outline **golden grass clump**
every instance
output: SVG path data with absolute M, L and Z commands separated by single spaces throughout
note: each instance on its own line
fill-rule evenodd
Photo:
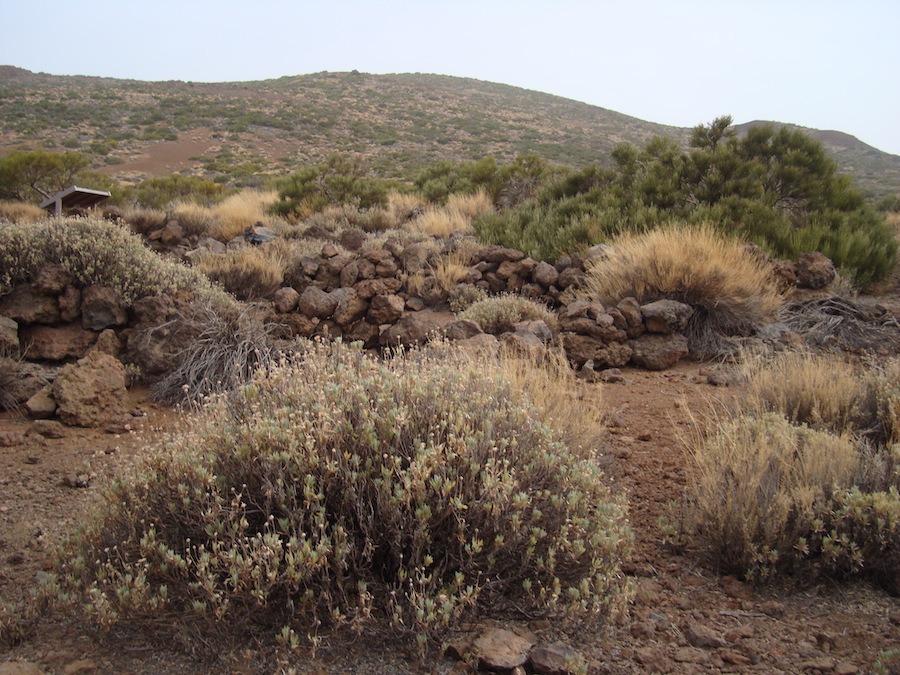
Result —
M 493 210 L 493 203 L 489 195 L 482 190 L 472 194 L 455 193 L 449 196 L 445 206 L 427 206 L 422 214 L 407 223 L 406 227 L 413 233 L 445 238 L 457 233 L 471 233 L 473 229 L 472 223 L 477 216 Z
M 859 464 L 859 453 L 850 439 L 792 424 L 780 415 L 769 413 L 758 417 L 744 416 L 717 424 L 715 432 L 705 439 L 695 437 L 692 449 L 693 469 L 688 485 L 689 508 L 687 530 L 693 532 L 710 559 L 727 571 L 762 578 L 773 572 L 780 556 L 791 552 L 815 527 L 814 520 L 834 491 L 851 487 Z
M 838 434 L 851 430 L 866 398 L 866 383 L 858 368 L 834 356 L 817 355 L 805 352 L 784 352 L 771 358 L 749 358 L 744 368 L 748 381 L 748 393 L 744 409 L 778 413 L 794 422 Z
M 278 200 L 278 191 L 271 190 L 267 191 L 244 190 L 226 198 L 212 207 L 214 222 L 208 234 L 221 241 L 228 241 L 243 233 L 246 227 L 257 222 L 267 222 L 267 212 L 269 207 Z
M 162 228 L 166 223 L 168 219 L 168 215 L 165 211 L 157 209 L 138 207 L 131 206 L 125 209 L 123 218 L 131 227 L 136 234 L 147 235 L 153 231 Z
M 39 221 L 47 217 L 47 212 L 35 205 L 27 202 L 0 200 L 0 220 L 5 220 L 14 223 L 26 223 Z
M 747 252 L 740 242 L 725 237 L 710 225 L 696 226 L 668 226 L 641 233 L 623 233 L 614 239 L 607 254 L 594 260 L 589 266 L 581 296 L 613 304 L 628 296 L 635 297 L 641 304 L 665 298 L 674 299 L 692 306 L 695 310 L 686 331 L 692 351 L 699 356 L 711 356 L 718 352 L 721 336 L 750 335 L 755 329 L 775 319 L 782 304 L 782 299 L 772 274 L 766 264 Z
M 169 219 L 177 220 L 185 236 L 208 236 L 215 221 L 212 211 L 209 207 L 189 201 L 176 203 L 168 215 Z
M 197 258 L 193 264 L 194 268 L 206 275 L 212 281 L 220 285 L 227 291 L 242 300 L 248 300 L 268 297 L 283 284 L 285 272 L 294 256 L 292 244 L 283 240 L 276 240 L 263 246 L 245 246 L 222 254 L 208 253 Z
M 405 193 L 394 190 L 389 193 L 387 199 L 387 208 L 396 222 L 403 223 L 416 217 L 424 210 L 427 203 L 425 199 L 420 195 L 413 193 Z

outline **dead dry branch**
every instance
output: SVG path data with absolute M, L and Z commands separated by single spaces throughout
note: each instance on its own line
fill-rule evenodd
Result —
M 833 296 L 794 303 L 786 307 L 783 314 L 783 321 L 792 330 L 804 336 L 811 348 L 855 352 L 871 352 L 881 354 L 900 354 L 900 323 L 897 318 L 878 306 L 868 305 L 854 299 Z

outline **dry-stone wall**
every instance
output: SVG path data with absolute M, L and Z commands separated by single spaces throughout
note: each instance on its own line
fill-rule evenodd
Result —
M 688 342 L 683 334 L 693 308 L 670 299 L 644 304 L 627 297 L 613 306 L 575 298 L 573 292 L 585 279 L 585 260 L 578 256 L 564 257 L 554 265 L 526 257 L 521 251 L 499 246 L 480 247 L 457 288 L 448 290 L 436 274 L 440 261 L 459 241 L 405 243 L 391 238 L 378 247 L 366 248 L 366 235 L 345 230 L 338 243 L 325 243 L 318 254 L 301 258 L 287 272 L 284 285 L 259 310 L 265 322 L 275 326 L 280 337 L 328 337 L 361 342 L 366 348 L 379 349 L 423 343 L 436 335 L 490 349 L 504 343 L 523 350 L 541 349 L 548 344 L 561 344 L 574 367 L 587 372 L 630 365 L 653 370 L 667 369 L 688 355 Z M 127 308 L 112 289 L 99 286 L 80 287 L 62 266 L 48 265 L 40 269 L 31 283 L 20 285 L 0 298 L 0 358 L 23 358 L 19 377 L 6 394 L 36 417 L 54 416 L 61 398 L 73 399 L 52 385 L 61 367 L 83 369 L 98 382 L 118 380 L 123 376 L 112 363 L 89 356 L 98 352 L 133 366 L 150 379 L 168 372 L 177 353 L 190 343 L 192 335 L 179 324 L 180 301 L 166 296 L 144 298 Z M 544 303 L 557 313 L 553 327 L 540 320 L 524 321 L 500 335 L 486 335 L 476 322 L 457 319 L 448 309 L 448 294 L 467 286 L 489 295 L 514 294 Z M 813 256 L 781 272 L 783 278 L 811 277 L 810 285 L 821 285 L 832 271 L 826 261 Z M 205 239 L 188 248 L 175 231 L 150 242 L 158 246 L 170 239 L 170 252 L 190 263 L 200 249 L 223 250 L 223 243 Z M 120 411 L 105 403 L 104 415 L 59 413 L 69 424 L 100 425 Z M 224 248 L 248 245 L 239 239 Z M 90 383 L 80 387 L 90 392 Z

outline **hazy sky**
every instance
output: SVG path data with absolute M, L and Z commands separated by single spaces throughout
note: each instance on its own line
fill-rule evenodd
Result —
M 520 86 L 582 101 L 654 122 L 682 126 L 708 122 L 720 115 L 731 114 L 737 123 L 758 119 L 785 121 L 809 127 L 845 131 L 887 152 L 900 153 L 900 0 L 773 0 L 747 1 L 583 0 L 379 1 L 193 0 L 79 0 L 0 0 L 0 63 L 53 74 L 76 74 L 147 80 L 214 82 L 264 79 L 315 72 L 356 70 L 372 73 L 420 72 L 462 76 Z

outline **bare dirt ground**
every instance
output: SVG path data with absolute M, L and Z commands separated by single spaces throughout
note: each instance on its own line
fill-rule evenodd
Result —
M 625 382 L 601 385 L 610 421 L 605 460 L 610 477 L 628 493 L 637 547 L 627 570 L 638 590 L 627 617 L 599 631 L 571 629 L 561 634 L 545 621 L 505 623 L 509 629 L 531 632 L 542 640 L 563 639 L 583 654 L 594 673 L 669 672 L 831 672 L 840 673 L 873 672 L 879 651 L 900 646 L 900 601 L 865 583 L 756 589 L 701 565 L 689 552 L 680 555 L 663 544 L 658 521 L 684 488 L 688 461 L 678 438 L 691 428 L 690 415 L 726 408 L 741 397 L 741 385 L 711 387 L 702 365 L 687 363 L 664 373 L 624 370 Z M 10 602 L 23 597 L 49 563 L 49 547 L 84 517 L 103 480 L 178 423 L 179 413 L 149 403 L 145 389 L 131 391 L 131 406 L 146 413 L 138 430 L 121 435 L 67 427 L 64 437 L 50 440 L 29 432 L 32 422 L 6 414 L 0 415 L 0 430 L 25 433 L 24 443 L 0 449 L 0 596 Z M 46 673 L 269 672 L 464 672 L 466 667 L 436 655 L 430 663 L 419 663 L 400 645 L 334 640 L 313 659 L 301 654 L 288 657 L 247 645 L 237 645 L 214 662 L 192 658 L 174 641 L 160 644 L 147 635 L 127 631 L 99 639 L 85 627 L 61 616 L 45 617 L 22 643 L 0 654 L 0 673 L 21 672 L 9 661 L 27 661 Z

